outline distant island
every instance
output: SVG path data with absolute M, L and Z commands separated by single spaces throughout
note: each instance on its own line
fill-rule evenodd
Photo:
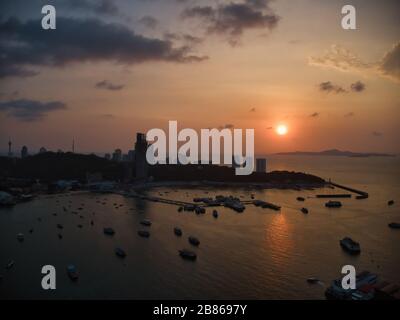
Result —
M 293 152 L 284 152 L 274 154 L 276 155 L 285 155 L 316 156 L 335 156 L 356 157 L 393 157 L 397 156 L 393 154 L 379 153 L 362 153 L 347 151 L 343 151 L 335 149 L 329 149 L 331 150 L 326 150 L 318 152 L 297 151 Z

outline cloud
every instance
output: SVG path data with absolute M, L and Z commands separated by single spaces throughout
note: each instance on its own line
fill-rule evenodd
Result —
M 119 10 L 114 1 L 110 0 L 67 0 L 66 3 L 69 7 L 76 9 L 82 9 L 92 11 L 95 13 L 99 14 L 110 15 L 114 16 L 119 14 Z
M 320 113 L 316 112 L 315 112 L 311 114 L 310 117 L 314 118 L 319 117 Z
M 115 117 L 115 115 L 111 114 L 102 114 L 98 116 L 104 119 L 114 119 Z
M 398 81 L 400 81 L 400 42 L 399 42 L 394 45 L 392 49 L 385 54 L 380 63 L 379 69 L 382 73 L 382 74 L 392 78 Z
M 345 114 L 344 117 L 352 117 L 356 115 L 352 112 L 349 112 Z
M 272 130 L 274 128 L 271 126 L 269 127 L 267 127 L 266 130 Z
M 339 45 L 332 45 L 330 49 L 320 56 L 315 56 L 309 57 L 309 64 L 315 66 L 333 68 L 340 71 L 349 72 L 371 73 L 376 75 L 383 76 L 395 81 L 400 81 L 400 42 L 396 42 L 389 51 L 385 53 L 380 61 L 370 62 L 364 62 L 358 55 Z
M 124 87 L 124 85 L 117 85 L 112 83 L 107 80 L 103 80 L 95 84 L 95 87 L 99 89 L 104 89 L 113 91 L 122 90 Z
M 280 19 L 269 6 L 270 0 L 244 0 L 241 2 L 232 2 L 219 4 L 215 7 L 211 6 L 195 6 L 184 10 L 181 15 L 183 19 L 199 19 L 205 24 L 207 33 L 227 36 L 228 42 L 232 45 L 237 45 L 243 32 L 249 29 L 263 29 L 272 30 L 277 26 Z
M 218 127 L 219 130 L 226 129 L 233 129 L 234 127 L 234 125 L 232 124 L 224 124 L 226 125 L 222 125 Z
M 18 119 L 22 121 L 35 121 L 40 120 L 46 116 L 50 112 L 66 109 L 66 104 L 62 102 L 58 101 L 46 102 L 42 102 L 33 100 L 23 99 L 13 100 L 2 102 L 0 102 L 0 111 L 3 111 L 7 113 L 7 115 Z
M 376 137 L 380 137 L 383 136 L 383 133 L 377 131 L 373 131 L 372 134 L 372 135 Z
M 329 81 L 325 81 L 327 82 L 323 82 L 318 85 L 319 86 L 319 90 L 324 92 L 331 93 L 339 94 L 340 93 L 346 93 L 347 91 L 340 86 L 336 85 Z
M 170 41 L 146 37 L 138 34 L 121 24 L 111 24 L 105 23 L 98 19 L 81 19 L 68 17 L 57 17 L 57 32 L 43 32 L 40 28 L 40 20 L 30 20 L 26 22 L 22 22 L 16 18 L 10 18 L 0 24 L 0 77 L 11 76 L 34 76 L 38 71 L 30 71 L 32 66 L 36 67 L 41 66 L 62 67 L 74 63 L 105 61 L 109 61 L 127 65 L 155 61 L 182 63 L 200 62 L 209 58 L 205 56 L 199 56 L 192 54 L 192 48 L 187 45 L 177 47 Z
M 364 91 L 366 87 L 365 84 L 360 81 L 356 81 L 358 82 L 352 83 L 350 87 L 353 92 L 360 92 Z
M 139 19 L 139 23 L 146 27 L 150 29 L 154 29 L 156 28 L 158 24 L 158 20 L 156 18 L 146 15 L 148 16 L 143 16 L 143 17 Z
M 256 108 L 254 107 L 250 109 L 249 112 L 256 112 Z

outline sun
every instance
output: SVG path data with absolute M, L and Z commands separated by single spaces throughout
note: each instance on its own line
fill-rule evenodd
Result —
M 276 129 L 276 133 L 279 135 L 286 135 L 288 131 L 288 130 L 287 126 L 283 125 L 279 125 Z

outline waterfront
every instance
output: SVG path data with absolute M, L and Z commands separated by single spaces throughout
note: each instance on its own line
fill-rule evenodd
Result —
M 253 193 L 255 198 L 282 205 L 281 213 L 248 205 L 244 213 L 237 213 L 227 208 L 217 208 L 219 215 L 218 219 L 213 218 L 210 208 L 205 215 L 176 211 L 178 207 L 114 195 L 81 194 L 41 197 L 31 202 L 19 204 L 12 209 L 0 209 L 0 265 L 4 267 L 11 258 L 16 262 L 11 270 L 2 269 L 3 279 L 0 285 L 1 298 L 157 299 L 240 299 L 324 299 L 325 286 L 338 276 L 342 265 L 353 264 L 359 271 L 366 269 L 379 274 L 384 279 L 399 283 L 400 253 L 398 249 L 399 231 L 388 228 L 387 223 L 400 220 L 398 201 L 392 206 L 386 206 L 389 199 L 397 200 L 400 193 L 400 168 L 398 158 L 368 158 L 273 156 L 268 158 L 268 170 L 284 170 L 305 171 L 368 192 L 370 197 L 364 200 L 342 199 L 343 207 L 339 209 L 324 208 L 325 200 L 313 197 L 318 193 L 333 192 L 329 189 L 319 189 L 314 191 L 225 189 L 203 188 L 159 188 L 147 192 L 151 195 L 190 202 L 194 197 L 211 197 L 219 194 L 240 196 L 248 200 Z M 46 264 L 55 265 L 57 272 L 57 289 L 53 291 L 42 291 L 40 268 Z M 339 239 L 350 236 L 361 243 L 362 253 L 358 256 L 350 256 L 339 247 Z M 198 254 L 197 262 L 183 261 L 178 254 L 178 249 L 189 248 Z M 145 228 L 139 224 L 144 218 L 152 220 L 150 239 L 137 236 L 137 230 Z M 72 283 L 66 275 L 66 266 L 71 263 L 76 264 L 80 274 L 78 282 Z M 193 249 L 187 241 L 189 234 L 198 237 L 201 243 L 199 247 Z M 123 260 L 114 255 L 115 247 L 122 247 L 128 256 Z M 323 284 L 310 285 L 305 281 L 310 275 L 322 279 Z M 111 227 L 117 232 L 112 238 L 103 234 L 103 227 Z M 183 229 L 183 236 L 179 238 L 172 231 L 177 226 Z M 25 242 L 19 243 L 15 236 L 20 232 L 25 233 Z M 299 211 L 304 205 L 311 212 L 306 216 Z M 302 204 L 295 199 L 303 195 L 307 200 Z M 65 228 L 61 231 L 57 229 L 58 222 Z M 63 233 L 63 239 L 58 239 L 57 233 Z

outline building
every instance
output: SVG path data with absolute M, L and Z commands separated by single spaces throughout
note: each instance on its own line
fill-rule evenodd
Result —
M 9 138 L 8 147 L 8 157 L 12 157 L 13 156 L 12 149 L 12 143 L 10 139 Z
M 21 150 L 21 158 L 26 158 L 28 155 L 28 150 L 27 146 L 23 146 Z
M 48 152 L 47 151 L 47 149 L 45 147 L 41 147 L 39 151 L 40 154 Z
M 119 162 L 122 161 L 122 150 L 120 149 L 116 149 L 112 155 L 112 160 L 115 161 Z
M 104 156 L 105 159 L 107 160 L 111 160 L 111 156 L 110 153 L 106 153 Z
M 129 150 L 128 153 L 128 161 L 132 162 L 133 161 L 135 160 L 135 151 L 133 150 Z
M 137 136 L 135 146 L 135 170 L 136 178 L 143 179 L 147 178 L 148 172 L 148 166 L 146 156 L 148 145 L 145 134 L 141 133 L 137 133 Z
M 256 172 L 261 172 L 265 173 L 267 168 L 267 160 L 264 158 L 260 158 L 256 159 Z

